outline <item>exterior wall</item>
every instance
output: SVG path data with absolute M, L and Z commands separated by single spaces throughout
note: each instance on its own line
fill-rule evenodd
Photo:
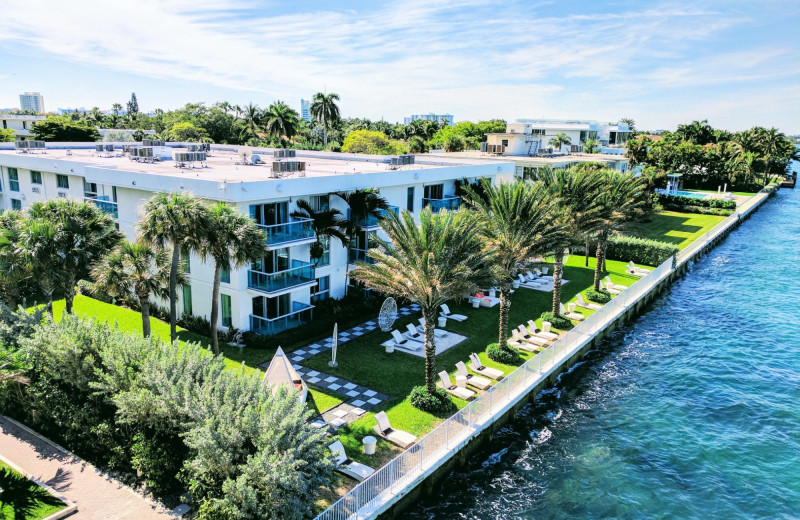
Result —
M 24 138 L 30 138 L 33 136 L 32 129 L 34 125 L 40 121 L 45 120 L 45 116 L 16 115 L 12 114 L 4 114 L 0 113 L 0 128 L 11 129 L 16 132 L 16 140 L 20 140 Z

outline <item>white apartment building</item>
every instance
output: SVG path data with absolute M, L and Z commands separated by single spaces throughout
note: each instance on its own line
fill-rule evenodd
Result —
M 366 259 L 366 251 L 379 228 L 376 218 L 363 222 L 364 233 L 353 242 L 349 259 L 346 248 L 336 241 L 324 242 L 325 252 L 320 260 L 312 262 L 309 247 L 317 240 L 308 220 L 291 217 L 300 198 L 320 209 L 332 206 L 347 214 L 346 203 L 332 193 L 376 187 L 394 211 L 409 210 L 417 214 L 426 204 L 435 209 L 458 207 L 460 200 L 455 194 L 457 181 L 486 177 L 495 182 L 510 181 L 514 176 L 514 163 L 418 155 L 414 165 L 392 166 L 387 157 L 298 151 L 295 158 L 280 159 L 277 170 L 301 170 L 276 174 L 271 150 L 254 149 L 266 163 L 245 165 L 237 147 L 213 145 L 206 162 L 189 168 L 170 159 L 154 162 L 136 162 L 121 153 L 121 145 L 113 152 L 96 152 L 94 143 L 48 143 L 46 150 L 20 153 L 0 142 L 0 210 L 24 209 L 34 202 L 57 197 L 91 201 L 110 214 L 129 240 L 133 240 L 144 203 L 157 192 L 185 190 L 212 201 L 225 201 L 255 220 L 265 233 L 269 249 L 267 255 L 247 267 L 223 273 L 218 326 L 274 334 L 312 320 L 315 303 L 329 297 L 340 297 L 344 294 L 347 263 Z M 191 255 L 189 282 L 179 294 L 179 311 L 209 317 L 211 304 L 213 264 Z M 155 155 L 170 157 L 176 150 L 156 149 Z
M 15 136 L 16 140 L 22 140 L 29 139 L 33 137 L 32 129 L 35 124 L 46 119 L 46 116 L 30 115 L 18 115 L 7 113 L 0 113 L 0 126 L 4 129 L 11 129 L 15 131 Z
M 558 134 L 565 134 L 571 141 L 570 145 L 565 145 L 552 152 L 580 152 L 584 142 L 588 139 L 595 139 L 600 141 L 602 153 L 621 155 L 624 151 L 624 146 L 631 132 L 625 123 L 609 124 L 585 120 L 519 119 L 514 123 L 508 123 L 505 132 L 488 134 L 487 139 L 488 151 L 506 155 L 527 156 L 535 156 L 544 152 L 550 148 L 550 140 Z
M 454 126 L 454 120 L 453 115 L 449 114 L 436 114 L 430 113 L 428 114 L 414 114 L 408 117 L 404 117 L 404 125 L 409 125 L 412 121 L 419 120 L 434 121 L 440 124 L 446 124 L 450 126 Z
M 39 92 L 26 92 L 20 95 L 20 106 L 21 110 L 32 110 L 38 113 L 44 113 L 45 111 L 43 97 Z

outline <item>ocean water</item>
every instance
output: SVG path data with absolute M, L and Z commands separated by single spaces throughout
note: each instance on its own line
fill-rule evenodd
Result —
M 800 244 L 800 189 L 782 190 L 658 298 L 635 321 L 617 331 L 556 385 L 545 391 L 461 470 L 454 472 L 432 495 L 403 516 L 408 519 L 483 519 L 640 518 L 723 519 L 800 518 Z

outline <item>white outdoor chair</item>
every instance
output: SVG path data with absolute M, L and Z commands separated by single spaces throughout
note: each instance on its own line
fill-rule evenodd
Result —
M 575 310 L 568 311 L 565 307 L 563 303 L 560 303 L 560 310 L 561 314 L 574 321 L 581 321 L 586 317 L 581 314 L 574 311 Z M 574 305 L 575 304 L 569 304 Z
M 439 373 L 440 381 L 439 385 L 445 389 L 450 394 L 463 400 L 468 400 L 475 396 L 475 392 L 471 390 L 452 384 L 449 374 L 444 370 Z
M 400 447 L 405 449 L 416 441 L 417 437 L 407 432 L 400 430 L 394 430 L 391 426 L 388 417 L 385 412 L 382 411 L 375 414 L 375 418 L 377 423 L 373 428 L 377 435 Z
M 337 466 L 336 470 L 360 482 L 375 472 L 373 468 L 351 460 L 347 456 L 344 447 L 340 440 L 329 445 L 329 449 L 334 456 Z
M 467 384 L 476 388 L 480 390 L 485 390 L 491 386 L 491 382 L 489 379 L 479 376 L 474 375 L 469 373 L 465 364 L 461 360 L 456 364 L 458 375 L 466 377 Z
M 578 293 L 576 297 L 576 304 L 580 307 L 591 309 L 596 311 L 601 309 L 603 307 L 600 305 L 586 302 L 583 297 L 581 293 Z
M 422 348 L 423 344 L 419 342 L 410 340 L 403 337 L 401 333 L 395 329 L 391 333 L 393 338 L 395 347 L 409 350 L 416 351 Z
M 534 320 L 529 320 L 527 330 L 533 335 L 543 338 L 547 340 L 554 340 L 558 338 L 557 334 L 547 331 L 538 328 Z M 550 322 L 543 322 L 546 323 Z
M 481 361 L 479 357 L 475 352 L 469 355 L 471 361 L 470 365 L 470 369 L 474 372 L 481 375 L 485 376 L 491 379 L 498 380 L 504 376 L 504 372 L 498 369 L 493 368 L 484 366 Z
M 435 328 L 434 331 L 434 337 L 443 337 L 447 336 L 447 331 L 441 329 Z M 419 318 L 418 323 L 419 321 L 419 327 L 417 328 L 418 332 L 424 336 L 424 332 L 425 324 L 424 318 Z
M 451 313 L 447 304 L 440 304 L 441 312 L 441 316 L 461 322 L 467 320 L 467 316 L 459 314 L 453 314 Z

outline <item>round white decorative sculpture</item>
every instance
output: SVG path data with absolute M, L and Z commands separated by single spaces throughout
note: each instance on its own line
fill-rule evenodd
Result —
M 378 319 L 378 324 L 381 330 L 385 332 L 391 331 L 393 324 L 397 318 L 398 314 L 397 304 L 393 298 L 389 297 L 383 302 Z

